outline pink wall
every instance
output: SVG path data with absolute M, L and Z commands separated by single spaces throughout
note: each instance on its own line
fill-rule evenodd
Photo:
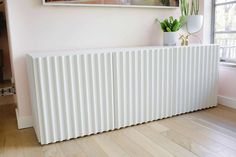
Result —
M 164 17 L 173 16 L 179 16 L 179 9 L 158 9 L 136 8 L 117 8 L 89 7 L 43 6 L 41 0 L 6 0 L 7 7 L 9 30 L 11 45 L 12 58 L 16 85 L 19 116 L 26 116 L 31 115 L 30 99 L 26 67 L 25 55 L 30 52 L 39 53 L 43 51 L 60 50 L 79 48 L 117 47 L 152 45 L 162 44 L 162 33 L 160 27 L 154 22 L 155 18 L 163 19 Z M 201 6 L 204 6 L 203 1 L 201 1 Z
M 220 66 L 219 75 L 219 95 L 222 96 L 234 99 L 236 99 L 236 68 L 234 67 L 228 67 Z

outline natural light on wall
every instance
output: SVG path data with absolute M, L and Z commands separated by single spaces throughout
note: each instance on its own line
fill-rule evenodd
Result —
M 235 20 L 236 12 L 236 0 L 215 0 L 215 29 L 214 40 L 216 44 L 220 44 L 221 48 L 221 54 L 220 52 L 221 61 L 230 62 L 235 62 L 236 64 L 236 18 Z

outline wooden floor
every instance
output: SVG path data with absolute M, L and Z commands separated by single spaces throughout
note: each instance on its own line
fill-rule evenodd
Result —
M 42 146 L 38 145 L 33 128 L 21 130 L 17 130 L 16 125 L 16 121 L 14 109 L 14 105 L 5 105 L 0 107 L 0 157 L 108 157 L 145 157 L 149 156 L 164 157 L 194 157 L 198 156 L 203 157 L 236 157 L 236 110 L 220 106 L 210 109 L 163 120 L 124 129 L 77 139 L 59 143 Z

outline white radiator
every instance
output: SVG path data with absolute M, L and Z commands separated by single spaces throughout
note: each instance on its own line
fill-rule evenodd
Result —
M 200 46 L 178 47 L 154 47 L 132 48 L 116 49 L 80 50 L 73 52 L 64 52 L 62 55 L 53 53 L 43 54 L 30 54 L 27 58 L 31 92 L 34 121 L 34 126 L 39 140 L 41 144 L 46 144 L 101 132 L 132 125 L 168 117 L 217 105 L 218 58 L 219 47 L 216 45 L 204 45 Z

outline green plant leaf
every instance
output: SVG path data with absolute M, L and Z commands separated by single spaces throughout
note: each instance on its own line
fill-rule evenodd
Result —
M 180 28 L 180 23 L 179 22 L 175 23 L 175 24 L 172 29 L 173 32 L 175 32 L 179 30 Z
M 185 25 L 187 21 L 187 17 L 186 16 L 182 16 L 179 18 L 180 28 Z
M 165 23 L 166 27 L 170 27 L 170 23 L 169 23 L 168 19 L 165 19 L 163 22 Z
M 160 22 L 161 27 L 164 33 L 165 31 L 166 33 L 166 27 L 164 23 L 162 22 Z
M 194 11 L 194 0 L 192 0 L 191 11 L 190 10 L 191 13 L 189 14 L 193 15 Z
M 171 16 L 169 17 L 170 23 L 173 23 L 174 19 L 173 16 Z
M 173 18 L 175 17 L 171 16 L 167 19 L 162 20 L 164 21 L 159 21 L 157 18 L 156 21 L 158 21 L 160 24 L 161 28 L 163 31 L 164 32 L 175 32 L 179 30 L 186 22 L 186 18 L 185 16 L 181 16 L 179 19 L 175 19 Z
M 172 32 L 172 30 L 168 27 L 166 28 L 167 32 Z

